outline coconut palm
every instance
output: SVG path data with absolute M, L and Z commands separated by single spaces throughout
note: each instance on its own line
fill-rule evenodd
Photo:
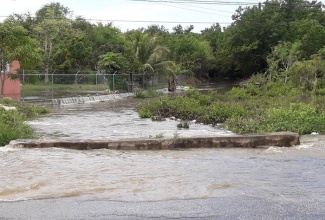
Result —
M 168 91 L 174 92 L 176 90 L 177 82 L 177 76 L 180 74 L 189 72 L 186 70 L 182 70 L 181 66 L 174 62 L 169 60 L 168 59 L 170 52 L 170 50 L 166 47 L 161 46 L 157 46 L 154 50 L 153 52 L 148 59 L 146 64 L 145 65 L 146 68 L 151 71 L 156 73 L 160 76 L 168 79 Z

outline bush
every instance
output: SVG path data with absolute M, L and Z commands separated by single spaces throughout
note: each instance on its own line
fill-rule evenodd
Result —
M 9 99 L 0 99 L 0 104 L 2 104 L 8 106 L 13 106 L 17 108 L 18 112 L 19 112 L 27 119 L 32 119 L 38 117 L 39 115 L 49 113 L 49 109 L 45 107 L 37 106 L 32 105 L 17 101 L 16 101 Z
M 310 104 L 298 103 L 294 103 L 287 107 L 275 107 L 268 109 L 263 113 L 260 111 L 261 115 L 255 114 L 249 114 L 244 117 L 238 116 L 234 116 L 225 122 L 225 127 L 236 133 L 252 133 L 269 132 L 288 131 L 295 132 L 301 134 L 309 134 L 313 132 L 316 132 L 324 134 L 325 132 L 325 112 L 321 110 Z
M 321 89 L 316 89 L 314 92 L 315 95 L 320 95 L 325 96 L 325 88 L 319 88 Z
M 215 124 L 224 122 L 227 118 L 233 115 L 244 115 L 246 111 L 243 107 L 235 103 L 227 102 L 223 102 L 216 100 L 217 94 L 214 92 L 212 92 L 207 95 L 202 95 L 199 91 L 195 90 L 191 90 L 183 96 L 166 97 L 162 97 L 159 101 L 155 101 L 146 103 L 142 103 L 138 108 L 138 113 L 141 118 L 152 118 L 153 116 L 166 117 L 175 117 L 184 120 L 197 120 L 197 122 L 202 122 L 206 124 Z
M 140 117 L 147 118 L 154 116 L 165 117 L 169 117 L 173 116 L 183 120 L 195 120 L 202 123 L 215 125 L 221 123 L 223 127 L 236 133 L 258 133 L 284 131 L 289 131 L 296 132 L 300 134 L 308 134 L 315 132 L 325 134 L 325 104 L 323 97 L 318 97 L 308 98 L 304 97 L 297 102 L 298 96 L 286 96 L 280 99 L 271 97 L 267 94 L 259 98 L 247 95 L 247 90 L 243 88 L 234 88 L 227 94 L 223 96 L 213 93 L 205 95 L 197 91 L 193 90 L 183 96 L 165 97 L 155 101 L 141 104 L 138 110 Z M 282 95 L 291 91 L 281 88 L 277 91 L 283 91 Z M 277 86 L 273 85 L 271 91 L 275 91 Z M 244 99 L 245 95 L 249 98 Z M 287 104 L 292 102 L 294 104 Z M 273 94 L 279 94 L 278 92 Z M 305 104 L 301 100 L 306 102 Z
M 230 91 L 226 93 L 226 95 L 232 98 L 238 99 L 242 100 L 250 98 L 250 94 L 248 94 L 246 89 L 245 88 L 233 87 Z
M 322 112 L 315 107 L 309 104 L 299 103 L 291 104 L 289 108 L 278 108 L 270 109 L 267 113 L 267 121 L 270 127 L 274 131 L 291 131 L 296 132 L 300 134 L 309 134 L 313 132 L 325 133 L 325 112 Z
M 148 98 L 154 98 L 160 96 L 161 94 L 157 91 L 153 89 L 150 89 L 146 90 L 135 90 L 135 96 L 133 97 L 141 99 Z
M 32 138 L 36 137 L 35 133 L 33 131 L 28 125 L 23 122 L 25 118 L 23 114 L 15 110 L 10 111 L 6 111 L 0 107 L 0 146 L 3 146 L 13 140 L 21 138 Z
M 242 116 L 246 114 L 246 110 L 241 105 L 230 103 L 220 102 L 216 102 L 211 105 L 207 107 L 205 112 L 206 112 L 204 116 L 203 123 L 216 125 L 218 123 L 222 123 L 226 121 L 229 117 L 234 116 Z
M 34 106 L 19 102 L 7 99 L 0 99 L 0 104 L 9 106 L 13 106 L 17 108 L 17 110 L 13 110 L 7 111 L 0 107 L 0 146 L 6 145 L 12 140 L 24 138 L 35 138 L 36 136 L 32 128 L 25 123 L 26 120 L 31 119 L 37 117 L 41 114 L 48 113 L 49 111 L 47 108 Z

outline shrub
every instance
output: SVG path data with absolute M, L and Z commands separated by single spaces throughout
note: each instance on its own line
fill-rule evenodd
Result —
M 283 98 L 273 97 L 269 94 L 259 97 L 254 97 L 246 93 L 248 91 L 243 88 L 234 88 L 227 94 L 223 96 L 213 93 L 205 95 L 193 90 L 183 96 L 164 97 L 159 100 L 150 103 L 142 104 L 139 110 L 140 117 L 150 117 L 154 116 L 165 117 L 169 117 L 173 116 L 185 120 L 195 120 L 207 124 L 211 124 L 215 125 L 221 123 L 223 127 L 236 133 L 257 133 L 266 132 L 289 131 L 305 134 L 316 132 L 325 134 L 325 104 L 323 97 L 304 97 L 297 102 L 298 96 L 285 96 L 282 94 L 287 94 L 291 92 L 289 87 L 286 89 L 281 87 L 277 91 L 275 83 L 269 91 L 274 91 L 276 96 L 281 93 Z M 242 98 L 248 96 L 247 100 Z M 293 102 L 292 105 L 287 103 Z
M 208 107 L 206 109 L 203 121 L 206 124 L 211 124 L 215 125 L 218 123 L 222 123 L 226 121 L 229 117 L 234 116 L 240 116 L 245 115 L 246 111 L 243 107 L 238 104 L 229 103 L 221 102 L 216 102 L 214 103 Z
M 7 144 L 12 140 L 24 138 L 35 138 L 36 136 L 32 128 L 25 123 L 26 120 L 31 119 L 37 117 L 41 114 L 48 113 L 49 111 L 47 108 L 34 106 L 19 102 L 7 99 L 0 99 L 0 103 L 9 106 L 13 106 L 17 108 L 16 110 L 7 111 L 0 107 L 0 146 Z
M 0 99 L 0 104 L 6 105 L 8 106 L 12 106 L 16 107 L 18 111 L 22 114 L 23 114 L 26 119 L 32 119 L 38 117 L 39 115 L 49 113 L 49 109 L 45 107 L 37 106 L 32 105 L 21 102 L 8 99 Z
M 245 88 L 233 87 L 230 91 L 226 93 L 226 95 L 231 97 L 232 98 L 238 99 L 242 100 L 250 98 L 250 94 L 248 94 L 246 89 Z
M 309 134 L 313 132 L 325 133 L 325 112 L 322 112 L 321 110 L 310 104 L 298 103 L 294 103 L 287 107 L 275 107 L 268 109 L 263 113 L 260 110 L 260 114 L 249 114 L 244 117 L 236 116 L 229 118 L 226 122 L 224 126 L 232 131 L 236 133 L 251 133 L 270 132 L 287 131 L 296 132 L 300 134 Z
M 10 111 L 6 111 L 0 107 L 0 146 L 7 144 L 12 140 L 22 138 L 33 138 L 36 136 L 31 127 L 24 123 L 25 118 L 23 114 L 15 110 Z
M 315 107 L 309 104 L 299 103 L 292 103 L 289 108 L 276 108 L 270 109 L 267 113 L 267 121 L 270 125 L 273 131 L 291 131 L 296 132 L 300 134 L 309 134 L 313 132 L 325 133 L 325 112 L 322 112 Z
M 153 89 L 150 89 L 146 90 L 136 90 L 135 92 L 135 96 L 133 97 L 141 99 L 148 98 L 154 98 L 160 96 L 161 94 L 157 91 Z

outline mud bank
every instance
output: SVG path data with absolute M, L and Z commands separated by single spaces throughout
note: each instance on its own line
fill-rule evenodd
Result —
M 64 148 L 80 150 L 103 149 L 126 150 L 169 150 L 178 149 L 201 148 L 252 148 L 266 146 L 288 147 L 300 144 L 300 139 L 298 133 L 286 132 L 279 132 L 275 133 L 256 134 L 246 135 L 229 135 L 225 136 L 203 137 L 168 138 L 148 138 L 126 139 L 121 139 L 79 140 L 46 140 L 42 139 L 20 140 L 11 141 L 9 146 L 13 147 L 32 148 Z

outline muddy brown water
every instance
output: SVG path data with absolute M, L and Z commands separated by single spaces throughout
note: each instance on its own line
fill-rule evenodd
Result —
M 209 201 L 216 198 L 220 201 L 241 201 L 244 206 L 246 199 L 261 199 L 278 203 L 293 203 L 298 206 L 304 206 L 311 202 L 318 207 L 311 219 L 321 219 L 325 212 L 318 210 L 325 210 L 325 135 L 306 135 L 301 138 L 301 145 L 289 148 L 279 148 L 271 146 L 258 149 L 199 149 L 164 151 L 128 151 L 100 150 L 80 151 L 65 149 L 50 148 L 46 149 L 16 149 L 5 147 L 0 148 L 0 210 L 4 211 L 14 204 L 22 205 L 29 201 L 44 201 L 53 199 L 57 202 L 69 198 L 76 201 L 80 198 L 121 202 L 165 202 L 195 200 Z M 67 138 L 90 139 L 94 138 L 153 137 L 158 135 L 171 136 L 229 135 L 231 132 L 209 126 L 192 124 L 189 130 L 180 130 L 176 128 L 177 121 L 154 122 L 146 119 L 140 119 L 134 109 L 134 100 L 129 98 L 121 101 L 92 103 L 55 107 L 50 115 L 33 121 L 29 122 L 44 138 Z

